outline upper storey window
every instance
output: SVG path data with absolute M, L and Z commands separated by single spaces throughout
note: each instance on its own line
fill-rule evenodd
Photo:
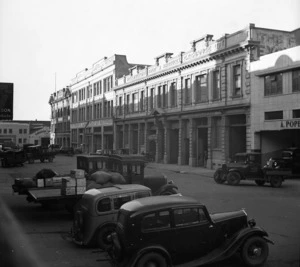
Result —
M 294 70 L 292 73 L 292 91 L 295 92 L 300 92 L 300 69 L 296 69 L 298 70 Z
M 220 72 L 219 70 L 215 70 L 214 72 L 213 70 L 213 100 L 219 100 L 220 98 Z
M 233 95 L 234 97 L 239 96 L 241 96 L 241 65 L 239 64 L 234 66 L 233 67 Z
M 266 96 L 273 95 L 282 94 L 282 73 L 276 73 L 278 74 L 273 74 L 265 76 L 264 79 L 264 84 L 265 86 L 264 91 L 264 95 Z
M 196 76 L 196 89 L 195 102 L 204 102 L 208 100 L 208 95 L 207 78 L 207 74 L 203 74 L 203 75 Z

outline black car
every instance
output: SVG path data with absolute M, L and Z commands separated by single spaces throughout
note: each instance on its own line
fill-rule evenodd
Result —
M 139 267 L 150 266 L 163 267 L 180 265 L 185 267 L 200 266 L 223 260 L 238 252 L 246 265 L 251 267 L 263 265 L 267 259 L 269 251 L 268 244 L 273 242 L 267 239 L 268 235 L 262 228 L 256 227 L 254 219 L 248 221 L 246 212 L 243 210 L 213 214 L 209 214 L 205 206 L 192 198 L 180 196 L 156 196 L 131 201 L 123 205 L 119 211 L 116 231 L 109 238 L 112 242 L 112 247 L 109 251 L 114 266 L 124 266 Z

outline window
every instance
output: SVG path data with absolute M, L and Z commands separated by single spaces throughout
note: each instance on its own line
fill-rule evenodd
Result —
M 295 110 L 291 111 L 293 112 L 293 118 L 300 118 L 300 109 Z
M 19 134 L 22 134 L 22 129 L 19 129 Z
M 113 199 L 113 201 L 114 209 L 116 210 L 120 209 L 121 206 L 127 202 L 129 202 L 131 200 L 131 196 L 129 195 L 125 196 L 120 196 L 116 198 Z
M 192 79 L 188 78 L 184 80 L 184 93 L 185 95 L 184 100 L 184 104 L 191 104 L 191 80 Z
M 233 96 L 241 96 L 241 65 L 238 64 L 238 65 L 233 66 Z
M 159 211 L 161 212 L 152 213 L 147 215 L 143 217 L 141 225 L 142 225 L 142 230 L 148 230 L 165 228 L 169 228 L 170 226 L 170 220 L 169 211 Z
M 295 69 L 292 73 L 292 91 L 295 92 L 300 92 L 300 69 L 296 70 Z
M 220 71 L 218 70 L 214 71 L 213 72 L 213 100 L 219 100 L 220 98 Z
M 160 86 L 158 87 L 157 96 L 157 107 L 160 108 L 161 108 L 161 94 L 162 88 L 161 90 L 162 86 Z
M 167 85 L 163 85 L 162 88 L 162 106 L 163 108 L 167 107 Z M 170 95 L 171 93 L 171 87 L 170 89 Z
M 170 106 L 172 107 L 176 107 L 177 105 L 177 96 L 176 83 L 174 82 L 172 82 L 170 88 L 170 102 L 171 100 Z
M 23 133 L 26 134 L 27 134 L 27 129 L 23 129 Z
M 280 94 L 282 93 L 282 73 L 277 73 L 279 74 L 274 74 L 265 76 L 264 79 L 264 83 L 265 87 L 264 94 L 266 96 Z
M 122 96 L 119 96 L 119 100 L 118 111 L 118 115 L 122 115 L 123 114 L 122 110 L 123 112 L 123 105 L 122 107 L 123 101 Z
M 154 88 L 151 88 L 150 93 L 150 100 L 149 107 L 151 111 L 154 107 Z
M 103 80 L 104 89 L 104 93 L 110 91 L 113 86 L 113 77 L 112 75 L 108 77 Z
M 196 76 L 196 91 L 195 102 L 204 102 L 208 100 L 208 96 L 207 79 L 207 74 L 203 74 L 203 75 Z
M 132 96 L 133 111 L 134 112 L 138 112 L 138 93 L 133 93 Z
M 221 126 L 221 117 L 216 117 L 212 119 L 212 147 L 216 149 L 222 148 L 221 147 L 221 133 L 222 135 Z
M 7 129 L 4 129 L 3 132 L 5 134 L 7 134 Z
M 23 138 L 23 143 L 26 144 L 27 143 L 27 139 L 25 138 Z
M 174 218 L 175 226 L 179 226 L 196 224 L 201 222 L 203 221 L 207 221 L 205 214 L 203 210 L 198 208 L 183 208 L 185 209 L 180 209 L 174 210 Z
M 130 113 L 130 96 L 128 93 L 126 96 L 126 108 L 127 114 Z
M 12 129 L 9 129 L 9 134 L 12 134 Z
M 97 205 L 97 210 L 100 212 L 106 212 L 111 210 L 111 205 L 110 198 L 104 198 L 100 200 Z
M 0 134 L 2 134 L 2 129 L 0 129 Z
M 274 120 L 283 119 L 283 111 L 274 111 L 270 112 L 265 112 L 265 120 Z
M 145 99 L 144 95 L 144 91 L 141 91 L 140 94 L 140 110 L 143 111 L 145 110 L 144 105 L 144 99 Z

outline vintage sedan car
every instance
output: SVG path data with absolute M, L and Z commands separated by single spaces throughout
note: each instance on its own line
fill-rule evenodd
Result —
M 209 214 L 205 206 L 194 199 L 183 196 L 156 196 L 130 201 L 123 205 L 119 211 L 116 232 L 109 236 L 112 246 L 109 252 L 114 266 L 128 266 L 135 267 L 154 266 L 158 267 L 177 266 L 191 267 L 205 265 L 226 259 L 239 252 L 245 264 L 251 267 L 263 265 L 267 259 L 269 251 L 268 243 L 274 243 L 268 239 L 268 233 L 261 228 L 256 227 L 253 219 L 248 221 L 246 212 L 243 210 L 213 214 Z
M 125 203 L 132 200 L 144 197 L 148 197 L 151 196 L 151 190 L 145 186 L 134 184 L 129 185 L 119 184 L 110 187 L 98 189 L 92 189 L 85 192 L 74 208 L 74 214 L 73 225 L 71 231 L 74 243 L 84 246 L 95 246 L 105 250 L 111 245 L 107 240 L 107 236 L 111 234 L 114 230 L 116 225 L 117 213 L 120 207 Z

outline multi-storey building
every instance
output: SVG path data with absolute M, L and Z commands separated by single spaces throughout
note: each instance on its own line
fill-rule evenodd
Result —
M 252 139 L 250 143 L 253 150 L 258 150 L 263 152 L 263 160 L 265 161 L 273 153 L 285 147 L 300 147 L 300 46 L 299 46 L 260 57 L 258 61 L 251 63 L 250 67 L 252 79 L 251 86 L 255 90 L 251 90 L 251 134 Z
M 262 56 L 277 51 L 297 46 L 300 29 L 291 32 L 260 28 L 251 23 L 248 27 L 232 34 L 227 34 L 214 41 L 212 35 L 206 35 L 191 42 L 191 50 L 172 57 L 172 53 L 165 53 L 157 57 L 154 65 L 145 68 L 133 67 L 127 76 L 118 79 L 115 94 L 114 148 L 127 148 L 134 153 L 153 153 L 157 162 L 184 164 L 194 166 L 206 166 L 210 168 L 216 168 L 237 152 L 248 151 L 254 148 L 252 144 L 251 105 L 251 92 L 258 89 L 251 82 L 250 63 L 257 60 Z
M 70 87 L 71 93 L 71 145 L 75 148 L 82 148 L 84 153 L 94 152 L 98 149 L 113 149 L 113 111 L 115 94 L 114 89 L 116 80 L 128 74 L 130 68 L 134 65 L 127 62 L 126 56 L 122 55 L 114 55 L 109 58 L 104 58 L 94 63 L 90 69 L 86 69 L 77 74 L 75 78 L 72 79 Z
M 50 96 L 49 103 L 51 106 L 51 115 L 50 144 L 57 144 L 63 147 L 71 147 L 70 142 L 70 96 L 71 98 L 70 88 L 66 87 L 54 93 Z

